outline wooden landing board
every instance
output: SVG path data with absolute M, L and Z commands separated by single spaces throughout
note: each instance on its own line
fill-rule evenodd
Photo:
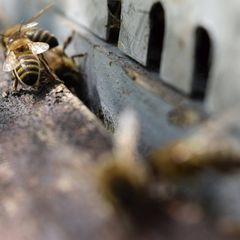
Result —
M 128 221 L 123 221 L 123 218 L 113 212 L 111 207 L 98 193 L 95 175 L 96 164 L 101 154 L 111 150 L 112 146 L 111 139 L 95 117 L 64 85 L 41 85 L 39 91 L 27 90 L 20 90 L 15 94 L 3 92 L 8 88 L 8 82 L 3 79 L 8 77 L 2 74 L 0 88 L 2 95 L 0 99 L 0 233 L 1 239 L 16 240 L 80 240 L 93 240 L 104 239 L 108 240 L 149 239 L 164 239 L 177 240 L 179 236 L 183 236 L 187 239 L 223 239 L 212 232 L 211 226 L 205 221 L 195 224 L 178 223 L 172 220 L 161 220 L 149 228 L 144 229 L 138 228 L 131 228 Z
M 47 86 L 43 85 L 37 93 L 31 90 L 20 90 L 14 94 L 4 94 L 6 82 L 2 77 L 1 82 L 0 113 L 0 231 L 1 239 L 21 240 L 26 239 L 97 239 L 111 239 L 111 233 L 115 228 L 108 210 L 100 200 L 96 193 L 91 182 L 90 170 L 100 155 L 111 149 L 111 139 L 91 112 L 63 85 Z

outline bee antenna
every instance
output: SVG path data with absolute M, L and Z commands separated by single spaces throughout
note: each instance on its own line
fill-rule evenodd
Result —
M 22 23 L 19 28 L 18 34 L 19 33 L 20 34 L 21 33 L 22 25 Z
M 54 5 L 54 3 L 52 2 L 48 4 L 35 15 L 23 23 L 26 24 L 30 23 L 32 22 L 39 18 L 41 15 L 45 13 L 45 11 L 46 11 Z
M 4 38 L 4 34 L 2 33 L 0 33 L 0 36 L 1 42 Z M 0 43 L 0 46 L 2 46 L 2 43 Z
M 19 32 L 20 35 L 22 28 L 23 24 L 24 26 L 24 22 L 23 20 L 20 24 L 19 29 L 18 33 Z

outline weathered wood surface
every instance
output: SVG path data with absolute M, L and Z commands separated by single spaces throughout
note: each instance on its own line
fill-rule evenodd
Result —
M 0 91 L 3 95 L 0 99 L 0 236 L 4 239 L 18 240 L 39 239 L 49 240 L 60 239 L 66 240 L 85 239 L 108 239 L 112 240 L 125 239 L 170 239 L 174 240 L 181 238 L 188 240 L 194 239 L 198 240 L 203 239 L 225 239 L 216 233 L 212 223 L 206 216 L 196 216 L 190 205 L 186 204 L 187 209 L 175 208 L 170 209 L 173 216 L 172 220 L 160 215 L 155 224 L 146 227 L 132 229 L 119 215 L 113 214 L 111 207 L 99 196 L 95 179 L 95 169 L 98 158 L 102 153 L 111 150 L 111 140 L 99 123 L 88 109 L 62 85 L 42 85 L 38 92 L 30 90 L 21 90 L 15 94 L 4 94 L 8 87 L 7 76 L 1 75 Z M 88 57 L 87 61 L 92 61 L 107 68 L 113 68 L 112 73 L 116 73 L 121 67 L 126 66 L 120 71 L 142 86 L 145 82 L 136 71 L 129 71 L 125 59 L 120 66 L 118 59 L 123 58 L 115 55 L 98 45 L 94 45 L 93 57 Z M 100 66 L 96 68 L 89 64 L 92 70 L 91 79 L 98 82 L 98 90 L 109 93 L 104 98 L 121 106 L 120 110 L 128 104 L 121 105 L 122 98 L 131 95 L 128 91 L 134 89 L 132 82 L 124 88 L 125 94 L 121 93 L 121 98 L 117 98 L 115 92 L 111 90 L 114 83 L 119 85 L 119 77 L 110 78 L 106 71 L 101 75 Z M 162 115 L 166 116 L 171 108 L 165 106 L 163 101 L 158 99 L 159 103 L 164 109 Z M 137 95 L 139 100 L 146 92 L 141 89 Z M 110 83 L 104 85 L 102 79 L 106 79 Z M 98 100 L 103 104 L 104 97 Z M 168 95 L 161 89 L 162 95 Z M 98 97 L 95 91 L 92 97 Z M 213 187 L 219 188 L 213 181 Z M 155 109 L 155 103 L 150 110 Z M 219 205 L 227 203 L 228 199 Z M 218 197 L 225 197 L 224 193 Z M 164 100 L 169 103 L 169 98 Z M 154 131 L 153 125 L 149 124 Z
M 2 75 L 1 80 L 0 117 L 0 234 L 2 239 L 17 240 L 43 240 L 108 239 L 116 240 L 121 239 L 179 239 L 180 235 L 187 239 L 223 239 L 215 233 L 205 218 L 195 222 L 190 220 L 183 221 L 182 216 L 179 221 L 161 216 L 157 216 L 156 223 L 144 228 L 132 228 L 130 222 L 126 221 L 117 214 L 113 214 L 112 208 L 102 199 L 98 192 L 95 175 L 95 170 L 98 158 L 102 153 L 111 150 L 111 140 L 107 134 L 89 110 L 62 85 L 41 85 L 40 91 L 26 90 L 20 90 L 15 94 L 3 92 L 9 87 L 8 82 L 3 79 L 8 76 Z
M 95 195 L 90 183 L 91 177 L 84 173 L 96 160 L 99 155 L 111 149 L 111 141 L 109 137 L 88 109 L 62 85 L 50 86 L 43 85 L 38 92 L 22 90 L 14 94 L 3 94 L 5 81 L 1 76 L 1 91 L 3 95 L 0 99 L 0 199 L 0 231 L 2 239 L 100 239 L 108 239 L 112 228 L 108 214 Z

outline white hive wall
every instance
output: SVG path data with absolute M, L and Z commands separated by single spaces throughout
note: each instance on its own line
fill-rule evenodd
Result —
M 165 16 L 165 31 L 160 70 L 159 74 L 162 81 L 179 90 L 186 94 L 191 94 L 193 81 L 195 36 L 195 32 L 198 27 L 203 27 L 207 32 L 211 41 L 211 46 L 212 62 L 209 71 L 209 75 L 206 93 L 206 106 L 209 111 L 219 111 L 224 107 L 231 105 L 238 101 L 240 88 L 239 77 L 240 73 L 239 68 L 239 60 L 240 56 L 239 47 L 239 34 L 240 2 L 236 0 L 225 1 L 213 0 L 184 0 L 180 1 L 172 0 L 161 0 L 160 2 L 164 10 Z M 155 1 L 123 0 L 122 23 L 120 32 L 119 47 L 122 51 L 143 65 L 147 66 L 148 47 L 150 34 L 150 11 Z

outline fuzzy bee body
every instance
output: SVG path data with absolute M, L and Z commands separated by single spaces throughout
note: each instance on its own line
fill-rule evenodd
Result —
M 84 99 L 84 96 L 86 96 L 86 85 L 85 87 L 84 82 L 82 79 L 82 75 L 79 69 L 76 64 L 75 59 L 76 58 L 82 57 L 86 55 L 87 54 L 79 54 L 71 56 L 68 55 L 65 50 L 70 45 L 72 41 L 74 36 L 74 31 L 71 35 L 66 38 L 63 44 L 51 49 L 45 53 L 46 60 L 48 64 L 51 69 L 57 76 L 60 79 L 64 82 L 66 86 L 72 90 Z
M 38 86 L 39 81 L 41 72 L 45 72 L 52 80 L 56 80 L 59 82 L 61 82 L 56 75 L 51 69 L 43 54 L 51 48 L 55 48 L 58 44 L 58 41 L 54 35 L 48 31 L 37 27 L 38 23 L 34 21 L 41 16 L 52 4 L 49 4 L 32 17 L 27 21 L 22 24 L 17 24 L 7 29 L 2 33 L 0 34 L 2 37 L 1 42 L 4 48 L 5 60 L 3 66 L 3 71 L 7 72 L 11 72 L 14 80 L 13 88 L 16 90 L 19 82 L 29 86 Z
M 55 47 L 59 44 L 57 39 L 53 34 L 46 30 L 39 28 L 35 28 L 30 30 L 25 33 L 26 35 L 31 41 L 36 42 L 43 42 L 48 44 L 50 49 Z
M 13 41 L 7 45 L 6 58 L 3 65 L 3 71 L 8 72 L 12 72 L 14 79 L 14 84 L 13 86 L 15 91 L 17 89 L 18 81 L 26 85 L 33 86 L 38 86 L 39 81 L 40 77 L 42 71 L 44 71 L 48 74 L 50 78 L 54 80 L 58 80 L 55 75 L 51 70 L 48 65 L 48 63 L 43 54 L 49 49 L 49 44 L 42 42 L 33 42 L 25 36 L 20 38 Z
M 53 48 L 57 46 L 58 45 L 58 41 L 56 37 L 51 33 L 48 31 L 41 28 L 37 27 L 38 23 L 34 22 L 47 10 L 52 6 L 52 4 L 48 4 L 45 8 L 41 9 L 38 13 L 23 23 L 21 24 L 16 24 L 11 27 L 10 27 L 0 34 L 2 36 L 1 41 L 1 45 L 6 49 L 9 44 L 17 39 L 22 38 L 27 38 L 33 42 L 41 42 L 49 44 L 49 48 Z
M 13 76 L 23 83 L 30 86 L 37 85 L 40 77 L 41 66 L 40 62 L 37 57 L 30 52 L 24 52 L 26 53 L 22 53 L 18 56 L 17 57 L 18 63 L 16 67 L 13 72 Z
M 59 47 L 52 49 L 46 53 L 46 57 L 52 70 L 55 72 L 58 77 L 64 81 L 69 81 L 72 79 L 77 78 L 79 77 L 79 73 L 76 65 L 73 59 L 67 55 L 66 54 L 63 49 L 62 46 L 59 46 Z
M 36 27 L 32 28 L 28 28 L 27 26 L 26 30 L 24 25 L 23 24 L 21 31 L 22 35 L 34 42 L 43 42 L 48 44 L 49 46 L 49 48 L 53 48 L 57 46 L 59 44 L 57 39 L 53 34 L 48 31 L 41 28 Z M 6 48 L 9 43 L 13 39 L 14 41 L 14 39 L 18 33 L 21 26 L 22 25 L 18 24 L 6 30 L 3 34 L 2 43 L 3 47 L 5 47 Z

